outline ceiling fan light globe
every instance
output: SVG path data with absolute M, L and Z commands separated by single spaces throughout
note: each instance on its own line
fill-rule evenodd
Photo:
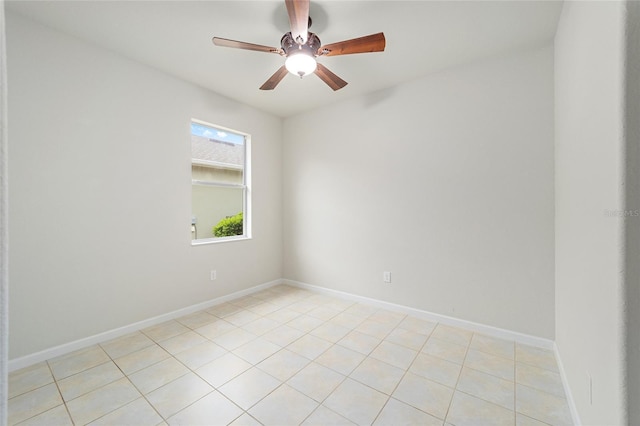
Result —
M 285 62 L 285 66 L 288 71 L 293 74 L 297 76 L 303 77 L 314 72 L 316 70 L 317 64 L 315 58 L 306 54 L 301 52 L 289 55 Z

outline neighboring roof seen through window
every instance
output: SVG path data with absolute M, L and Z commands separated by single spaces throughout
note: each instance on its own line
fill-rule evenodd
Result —
M 193 160 L 198 161 L 212 162 L 240 166 L 244 166 L 244 154 L 245 136 L 238 134 L 197 123 L 191 123 L 192 156 Z

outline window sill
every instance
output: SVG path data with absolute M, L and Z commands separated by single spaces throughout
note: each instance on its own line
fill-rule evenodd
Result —
M 250 236 L 246 236 L 241 236 L 227 237 L 211 238 L 194 240 L 190 241 L 192 246 L 196 246 L 214 244 L 237 241 L 250 240 L 251 238 Z

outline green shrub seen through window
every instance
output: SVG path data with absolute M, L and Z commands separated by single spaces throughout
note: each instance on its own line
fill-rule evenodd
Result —
M 213 228 L 213 233 L 215 237 L 223 237 L 230 236 L 243 235 L 243 211 L 235 215 L 227 217 L 219 221 Z

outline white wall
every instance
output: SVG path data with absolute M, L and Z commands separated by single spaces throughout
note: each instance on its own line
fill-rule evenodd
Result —
M 10 141 L 10 295 L 10 359 L 106 331 L 282 277 L 281 180 L 281 153 L 282 120 L 217 95 L 111 53 L 8 13 L 7 19 Z M 190 123 L 191 117 L 252 134 L 253 159 L 253 240 L 191 247 L 191 202 Z M 209 282 L 209 269 L 217 269 L 217 281 Z
M 287 278 L 550 339 L 554 338 L 553 173 L 553 51 L 548 47 L 453 69 L 285 120 L 283 156 L 284 178 L 284 273 Z M 382 283 L 382 271 L 392 271 L 392 285 Z
M 607 217 L 605 211 L 624 211 L 624 137 L 623 128 L 624 80 L 624 2 L 567 2 L 564 6 L 555 40 L 556 157 L 556 341 L 579 415 L 584 424 L 626 424 L 625 416 L 623 299 L 624 255 L 623 234 L 624 220 L 617 217 Z M 589 401 L 589 382 L 587 374 L 592 377 L 593 403 Z

